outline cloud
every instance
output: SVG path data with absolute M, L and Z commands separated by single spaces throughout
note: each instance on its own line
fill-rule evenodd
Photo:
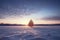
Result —
M 4 19 L 6 17 L 0 16 L 0 19 Z
M 0 15 L 0 19 L 5 19 L 6 17 L 5 13 L 4 15 L 2 14 L 0 14 Z
M 36 12 L 36 10 L 32 10 L 32 8 L 28 8 L 27 6 L 28 6 L 27 4 L 25 8 L 23 1 L 24 3 L 24 1 L 19 0 L 21 1 L 17 0 L 8 0 L 10 1 L 6 0 L 4 1 L 0 0 L 0 16 L 2 13 L 2 16 L 0 18 L 3 18 L 3 16 L 7 17 L 8 15 L 8 17 L 13 16 L 18 16 L 16 17 L 23 15 L 23 16 L 28 15 L 32 15 L 30 14 Z
M 60 21 L 60 16 L 52 16 L 54 17 L 49 17 L 41 18 L 44 20 L 55 20 Z
M 45 2 L 45 1 L 41 1 L 39 0 L 37 1 L 37 0 L 29 0 L 29 1 L 28 0 L 0 0 L 0 16 L 2 14 L 2 16 L 0 18 L 3 18 L 6 17 L 7 18 L 7 17 L 14 16 L 15 17 L 15 16 L 18 17 L 18 16 L 20 17 L 22 15 L 22 16 L 27 16 L 28 15 L 28 16 L 41 10 L 41 8 L 45 8 L 46 5 L 48 9 L 48 7 L 52 6 L 52 4 L 55 4 L 56 5 L 55 3 L 57 3 L 55 1 L 52 1 L 52 4 L 51 4 L 51 1 L 49 1 L 48 2 L 47 1 Z M 45 5 L 45 4 L 47 4 Z M 5 16 L 3 17 L 3 16 Z M 49 5 L 48 4 L 49 4 Z M 50 4 L 51 4 L 51 5 Z M 50 6 L 49 6 L 50 5 Z M 54 6 L 55 7 L 55 6 Z M 37 16 L 38 16 L 38 15 Z

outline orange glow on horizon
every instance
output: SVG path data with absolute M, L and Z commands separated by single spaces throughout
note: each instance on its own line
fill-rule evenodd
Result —
M 28 24 L 30 20 L 29 18 L 21 18 L 23 19 L 19 18 L 21 19 L 17 18 L 19 19 L 8 19 L 0 20 L 0 23 L 4 23 L 15 24 L 23 24 L 28 25 Z M 57 23 L 55 24 L 60 23 L 60 21 L 52 21 L 42 20 L 38 20 L 32 19 L 35 25 L 36 24 L 53 24 Z

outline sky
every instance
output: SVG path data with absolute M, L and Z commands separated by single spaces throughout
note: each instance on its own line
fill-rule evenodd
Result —
M 58 24 L 56 23 L 60 24 L 60 0 L 0 0 L 0 23 L 5 23 L 18 24 L 28 24 L 29 20 L 32 19 L 35 24 Z

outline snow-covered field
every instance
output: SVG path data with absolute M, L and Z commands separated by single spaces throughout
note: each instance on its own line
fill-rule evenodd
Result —
M 26 26 L 0 26 L 0 40 L 60 40 L 60 26 L 34 26 L 33 28 Z

